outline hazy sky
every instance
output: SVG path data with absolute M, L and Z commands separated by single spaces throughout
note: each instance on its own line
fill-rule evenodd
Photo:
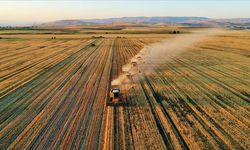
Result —
M 250 18 L 250 1 L 246 0 L 156 0 L 152 1 L 148 0 L 126 0 L 128 1 L 111 0 L 107 1 L 103 0 L 86 1 L 74 0 L 69 1 L 61 0 L 14 0 L 2 1 L 0 0 L 0 24 L 6 22 L 43 22 L 64 19 L 94 18 L 124 17 L 125 16 L 197 16 L 217 18 L 236 18 L 241 17 Z

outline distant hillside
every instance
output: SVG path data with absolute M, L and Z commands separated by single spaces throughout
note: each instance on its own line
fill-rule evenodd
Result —
M 40 26 L 74 26 L 78 25 L 95 24 L 103 24 L 120 23 L 135 23 L 133 24 L 148 23 L 152 24 L 161 23 L 182 23 L 196 21 L 201 21 L 208 20 L 208 18 L 202 17 L 123 17 L 121 18 L 115 18 L 97 19 L 88 19 L 70 20 L 62 20 L 46 23 L 41 24 Z
M 54 27 L 75 26 L 86 25 L 97 24 L 112 24 L 121 23 L 142 24 L 160 24 L 158 23 L 167 24 L 181 24 L 187 26 L 249 26 L 250 22 L 250 18 L 242 18 L 222 19 L 214 19 L 203 17 L 124 17 L 120 18 L 116 18 L 96 19 L 89 19 L 69 20 L 60 20 L 52 22 L 46 23 L 41 24 L 40 26 L 44 27 Z
M 40 24 L 39 26 L 49 26 L 53 27 L 53 26 L 57 27 L 70 26 L 75 25 L 73 26 L 88 24 L 92 24 L 91 22 L 87 22 L 82 20 L 57 20 L 59 21 L 55 21 L 47 23 Z
M 201 17 L 124 17 L 120 18 L 116 18 L 100 19 L 87 19 L 83 20 L 86 21 L 90 22 L 103 24 L 104 23 L 122 23 L 120 22 L 129 23 L 180 23 L 190 21 L 197 21 L 206 20 L 209 18 Z

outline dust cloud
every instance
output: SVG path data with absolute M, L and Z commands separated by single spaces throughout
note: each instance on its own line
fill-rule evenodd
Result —
M 139 69 L 143 72 L 148 72 L 152 71 L 153 67 L 156 67 L 169 61 L 173 58 L 188 50 L 188 49 L 192 47 L 196 44 L 208 38 L 219 34 L 223 32 L 221 29 L 208 29 L 206 30 L 198 31 L 195 33 L 186 34 L 182 34 L 176 35 L 176 37 L 171 39 L 167 39 L 160 42 L 155 43 L 145 46 L 145 48 L 141 50 L 138 55 L 142 58 L 138 61 L 138 65 Z
M 112 87 L 113 86 L 119 86 L 132 87 L 134 83 L 139 77 L 142 73 L 150 73 L 154 67 L 157 67 L 169 61 L 173 58 L 188 50 L 190 48 L 196 44 L 210 37 L 215 36 L 223 32 L 223 30 L 219 29 L 208 29 L 206 30 L 196 31 L 195 33 L 183 34 L 178 34 L 175 38 L 167 39 L 163 40 L 163 41 L 147 45 L 135 56 L 132 58 L 128 64 L 124 65 L 122 69 L 123 73 L 116 79 L 111 82 Z

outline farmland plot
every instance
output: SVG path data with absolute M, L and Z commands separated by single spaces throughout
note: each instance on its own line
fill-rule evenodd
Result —
M 127 39 L 121 39 L 124 41 L 120 41 L 113 39 L 87 39 L 85 40 L 40 40 L 33 42 L 24 41 L 10 42 L 1 41 L 4 46 L 1 49 L 1 68 L 0 119 L 0 145 L 1 149 L 22 149 L 26 148 L 37 149 L 53 149 L 58 148 L 67 149 L 71 148 L 96 149 L 100 146 L 101 141 L 100 138 L 102 134 L 102 124 L 106 102 L 106 98 L 109 87 L 111 75 L 112 62 L 115 62 L 116 48 L 118 53 L 124 53 L 123 63 L 142 48 L 142 43 Z M 95 42 L 95 46 L 91 45 Z
M 250 117 L 249 111 L 250 93 L 250 62 L 249 35 L 247 31 L 238 33 L 232 32 L 225 35 L 216 36 L 193 46 L 177 56 L 173 57 L 166 62 L 164 61 L 159 65 L 152 63 L 152 72 L 142 72 L 140 76 L 136 77 L 135 85 L 124 95 L 128 98 L 125 106 L 105 106 L 111 81 L 119 76 L 122 72 L 122 66 L 127 63 L 143 48 L 145 44 L 160 41 L 161 38 L 138 37 L 126 38 L 107 38 L 63 39 L 7 40 L 0 40 L 0 149 L 130 149 L 249 149 L 250 145 L 249 133 Z
M 136 86 L 127 93 L 128 101 L 125 107 L 116 106 L 108 108 L 109 117 L 107 123 L 108 129 L 105 144 L 105 149 L 126 149 L 146 149 L 150 148 L 155 149 L 250 149 L 250 141 L 249 137 L 250 133 L 250 114 L 249 110 L 250 98 L 250 61 L 249 36 L 246 34 L 241 35 L 234 33 L 230 35 L 217 36 L 197 44 L 181 54 L 160 65 L 155 65 L 150 73 L 140 75 Z

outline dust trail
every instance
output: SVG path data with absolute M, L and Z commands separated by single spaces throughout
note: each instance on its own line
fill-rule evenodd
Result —
M 154 43 L 146 46 L 135 56 L 131 59 L 129 63 L 123 66 L 123 74 L 121 75 L 116 79 L 112 81 L 111 85 L 114 86 L 114 85 L 119 86 L 124 86 L 126 87 L 122 89 L 126 89 L 129 87 L 133 86 L 132 80 L 133 81 L 137 79 L 138 79 L 141 73 L 149 73 L 154 69 L 152 68 L 157 67 L 163 64 L 175 57 L 184 52 L 196 44 L 208 38 L 222 33 L 224 31 L 220 29 L 209 29 L 205 30 L 202 30 L 195 33 L 186 34 L 182 34 L 176 35 L 176 37 L 171 39 L 167 39 L 160 42 Z
M 164 40 L 160 42 L 148 45 L 144 49 L 140 50 L 142 51 L 138 54 L 141 55 L 141 60 L 138 60 L 138 65 L 141 71 L 145 72 L 149 72 L 153 70 L 153 66 L 159 66 L 163 64 L 182 53 L 186 51 L 190 48 L 194 46 L 196 44 L 208 38 L 222 33 L 223 31 L 220 29 L 206 29 L 208 30 L 197 31 L 196 33 L 186 34 L 180 34 L 175 37 L 176 38 Z

